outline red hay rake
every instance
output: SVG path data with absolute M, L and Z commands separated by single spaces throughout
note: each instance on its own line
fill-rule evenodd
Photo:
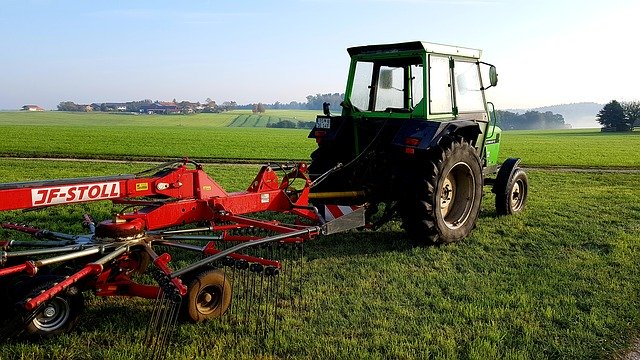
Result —
M 304 242 L 317 236 L 346 230 L 364 225 L 364 208 L 327 222 L 309 202 L 310 181 L 305 164 L 263 166 L 246 191 L 228 193 L 204 172 L 201 165 L 186 159 L 179 162 L 166 163 L 138 174 L 0 184 L 0 210 L 37 209 L 55 205 L 104 200 L 123 205 L 126 212 L 118 213 L 111 219 L 97 223 L 87 214 L 83 222 L 90 234 L 76 236 L 17 224 L 1 224 L 2 228 L 29 234 L 34 240 L 8 240 L 0 242 L 0 287 L 3 291 L 0 300 L 2 308 L 0 336 L 3 340 L 27 337 L 48 337 L 72 330 L 83 308 L 83 292 L 92 291 L 98 296 L 133 296 L 157 300 L 145 338 L 148 355 L 154 357 L 163 353 L 171 338 L 172 328 L 180 316 L 195 323 L 221 317 L 234 324 L 252 322 L 256 332 L 266 334 L 277 326 L 279 307 L 294 306 L 303 286 Z M 136 282 L 134 274 L 149 273 L 157 284 L 151 285 Z M 188 265 L 176 268 L 171 255 L 184 257 L 184 253 L 194 253 L 180 261 Z M 277 169 L 285 174 L 280 182 L 276 173 Z M 264 220 L 268 215 L 280 220 Z

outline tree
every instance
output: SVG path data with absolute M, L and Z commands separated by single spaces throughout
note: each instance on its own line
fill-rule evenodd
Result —
M 323 103 L 326 102 L 330 103 L 330 109 L 336 112 L 340 112 L 341 110 L 340 104 L 344 98 L 344 94 L 336 93 L 329 93 L 325 94 L 321 94 L 311 95 L 306 96 L 307 102 L 305 105 L 306 109 L 313 110 L 323 110 Z
M 65 101 L 60 103 L 59 104 L 57 107 L 58 111 L 79 111 L 79 107 L 73 102 L 69 101 Z
M 603 129 L 611 131 L 629 131 L 630 128 L 625 117 L 623 108 L 619 102 L 614 99 L 603 107 L 597 115 L 596 119 L 602 126 L 603 124 Z
M 621 105 L 623 109 L 626 121 L 631 130 L 636 126 L 640 126 L 640 101 L 632 101 L 630 102 L 622 102 Z
M 497 111 L 498 125 L 504 130 L 524 130 L 547 129 L 561 129 L 565 127 L 564 117 L 560 114 L 555 114 L 549 111 L 542 113 L 535 111 L 528 111 L 522 114 L 499 110 Z
M 222 110 L 226 111 L 230 110 L 234 110 L 237 106 L 237 103 L 234 101 L 224 101 L 222 105 Z

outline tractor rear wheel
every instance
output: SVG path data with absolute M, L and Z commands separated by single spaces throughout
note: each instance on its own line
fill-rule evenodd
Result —
M 193 322 L 201 322 L 210 319 L 219 318 L 226 312 L 230 305 L 231 301 L 231 284 L 223 271 L 219 270 L 206 270 L 195 275 L 189 285 L 188 290 L 186 295 L 185 314 L 188 319 Z
M 419 166 L 413 174 L 408 174 L 406 181 L 409 191 L 405 194 L 400 210 L 403 222 L 403 226 L 411 240 L 420 245 L 454 242 L 465 238 L 474 227 L 480 210 L 483 183 L 481 166 L 479 158 L 474 147 L 461 138 L 444 137 L 437 146 L 428 152 L 426 157 L 427 165 Z

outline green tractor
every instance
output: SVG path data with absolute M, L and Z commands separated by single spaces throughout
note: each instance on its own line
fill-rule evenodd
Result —
M 393 44 L 349 47 L 351 62 L 341 115 L 332 115 L 328 104 L 324 104 L 324 115 L 318 116 L 309 137 L 316 139 L 318 147 L 311 155 L 309 170 L 313 183 L 311 201 L 321 212 L 332 204 L 351 205 L 367 203 L 367 218 L 375 227 L 398 215 L 410 239 L 419 244 L 449 243 L 465 238 L 474 227 L 479 213 L 484 185 L 491 185 L 496 197 L 496 214 L 518 214 L 525 205 L 528 188 L 527 174 L 519 167 L 519 159 L 509 158 L 501 165 L 497 164 L 501 132 L 497 126 L 494 105 L 485 99 L 485 90 L 497 84 L 497 75 L 495 66 L 480 61 L 480 50 L 422 42 L 409 42 Z M 487 75 L 489 84 L 485 85 L 483 75 Z

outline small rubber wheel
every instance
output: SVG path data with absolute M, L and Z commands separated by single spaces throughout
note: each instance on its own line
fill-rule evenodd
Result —
M 229 308 L 231 301 L 231 286 L 223 271 L 217 270 L 206 270 L 194 276 L 188 287 L 186 296 L 185 313 L 187 319 L 193 322 L 200 322 L 221 317 Z
M 50 337 L 71 331 L 75 325 L 84 307 L 84 299 L 82 293 L 77 287 L 72 286 L 58 294 L 36 310 L 35 317 L 25 327 L 26 332 L 30 337 L 43 338 Z M 56 281 L 50 281 L 35 287 L 31 294 L 38 294 L 42 291 L 50 288 Z
M 524 170 L 517 168 L 512 172 L 510 178 L 506 182 L 504 188 L 500 189 L 496 189 L 496 211 L 498 215 L 510 215 L 520 213 L 524 208 L 528 194 L 528 178 Z
M 130 257 L 134 260 L 137 265 L 132 269 L 134 274 L 144 274 L 147 270 L 152 261 L 150 255 L 143 249 L 137 249 L 130 252 Z

